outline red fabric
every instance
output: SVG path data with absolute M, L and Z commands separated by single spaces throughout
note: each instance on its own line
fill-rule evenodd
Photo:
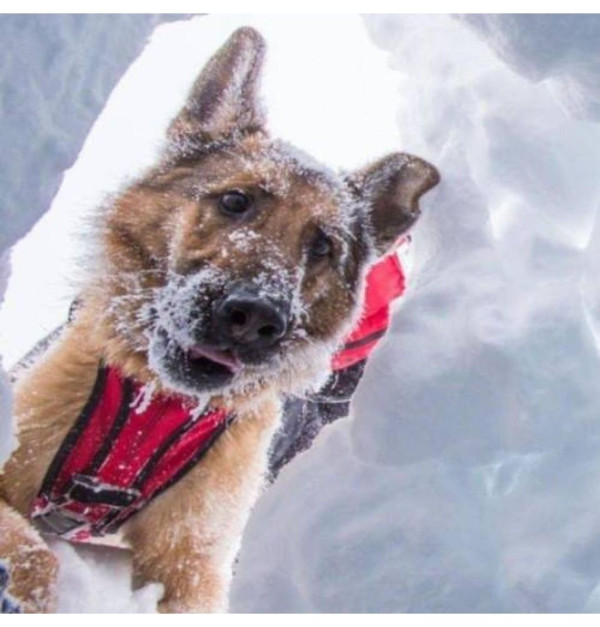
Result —
M 395 252 L 385 257 L 371 268 L 366 279 L 365 303 L 360 321 L 344 342 L 344 348 L 334 355 L 332 362 L 333 370 L 341 370 L 367 358 L 389 325 L 391 302 L 403 294 L 405 287 L 405 278 L 399 261 Z
M 210 408 L 196 418 L 183 397 L 155 394 L 146 406 L 142 406 L 143 390 L 139 383 L 124 379 L 115 368 L 103 368 L 99 373 L 101 388 L 95 397 L 93 392 L 88 405 L 60 447 L 33 507 L 32 518 L 44 518 L 51 523 L 60 518 L 74 527 L 59 535 L 81 542 L 113 530 L 189 469 L 198 455 L 202 454 L 227 423 L 228 415 L 223 409 Z M 82 477 L 93 486 L 89 491 L 98 502 L 91 502 L 77 495 L 82 486 L 74 488 Z M 125 505 L 117 505 L 101 495 L 109 492 L 132 500 Z

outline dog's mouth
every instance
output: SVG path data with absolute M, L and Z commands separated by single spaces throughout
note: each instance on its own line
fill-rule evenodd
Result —
M 169 360 L 168 367 L 173 375 L 188 388 L 195 391 L 201 391 L 210 390 L 228 385 L 243 369 L 243 365 L 237 356 L 230 350 L 220 349 L 203 345 L 196 345 L 186 350 L 177 346 Z
M 235 354 L 230 350 L 221 350 L 200 345 L 196 345 L 185 352 L 185 357 L 192 367 L 201 369 L 207 372 L 212 371 L 216 373 L 229 373 L 234 375 L 240 372 L 243 368 L 243 364 Z
M 185 348 L 170 338 L 165 331 L 161 329 L 155 337 L 150 350 L 150 364 L 157 372 L 165 374 L 175 389 L 191 393 L 199 393 L 225 387 L 230 384 L 232 380 L 244 370 L 244 364 L 234 351 L 228 348 L 215 347 L 207 343 L 197 344 Z

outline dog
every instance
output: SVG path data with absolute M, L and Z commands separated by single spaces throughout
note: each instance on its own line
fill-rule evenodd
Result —
M 418 220 L 420 197 L 440 181 L 436 169 L 421 158 L 401 153 L 391 154 L 351 174 L 335 174 L 292 146 L 268 136 L 258 90 L 266 43 L 258 32 L 248 27 L 236 30 L 200 73 L 184 106 L 168 127 L 164 149 L 157 164 L 98 211 L 93 267 L 73 318 L 52 345 L 15 384 L 15 415 L 19 445 L 3 468 L 0 486 L 0 564 L 4 564 L 10 603 L 29 613 L 55 609 L 57 561 L 42 538 L 48 532 L 71 540 L 119 544 L 132 550 L 135 585 L 159 581 L 164 587 L 160 612 L 226 611 L 233 563 L 249 513 L 262 488 L 269 446 L 279 424 L 282 396 L 318 388 L 328 376 L 331 356 L 360 315 L 366 271 Z

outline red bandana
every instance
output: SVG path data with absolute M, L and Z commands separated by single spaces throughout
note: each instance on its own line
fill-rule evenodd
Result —
M 207 407 L 202 414 L 196 412 L 185 397 L 146 393 L 142 385 L 128 378 L 123 378 L 114 367 L 100 366 L 92 393 L 82 412 L 62 443 L 50 466 L 30 514 L 42 531 L 56 534 L 73 541 L 85 541 L 114 532 L 129 518 L 154 498 L 185 475 L 200 459 L 234 418 L 220 408 Z

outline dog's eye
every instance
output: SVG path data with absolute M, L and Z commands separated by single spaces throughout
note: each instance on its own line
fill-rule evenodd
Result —
M 318 259 L 330 256 L 333 250 L 333 243 L 330 237 L 328 237 L 323 231 L 319 231 L 312 241 L 309 251 L 309 256 L 314 259 Z
M 232 192 L 227 192 L 221 195 L 218 200 L 219 207 L 224 214 L 233 215 L 239 215 L 245 213 L 250 207 L 252 203 L 251 198 L 242 192 L 236 191 L 230 191 Z

